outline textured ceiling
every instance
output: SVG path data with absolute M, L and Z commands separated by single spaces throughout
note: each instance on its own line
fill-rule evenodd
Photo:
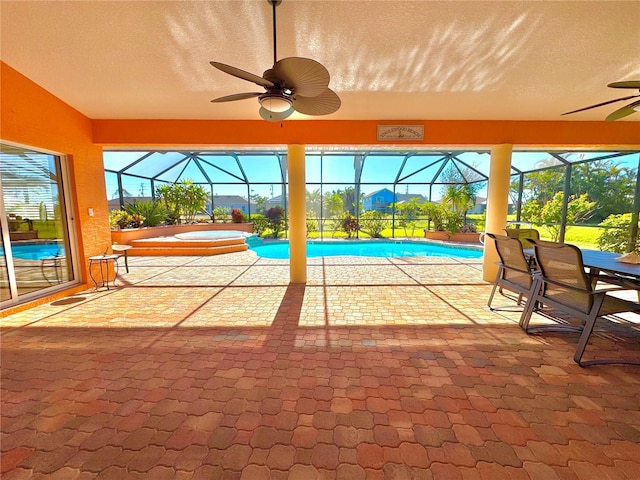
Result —
M 561 118 L 560 113 L 636 93 L 632 90 L 616 90 L 605 87 L 609 82 L 640 79 L 640 1 L 464 1 L 284 0 L 277 10 L 277 57 L 299 56 L 313 58 L 326 66 L 332 76 L 330 86 L 342 99 L 341 109 L 322 119 L 527 120 L 602 120 L 626 101 Z M 268 0 L 164 1 L 0 1 L 1 36 L 0 59 L 92 119 L 259 119 L 257 99 L 222 104 L 209 103 L 212 98 L 241 92 L 262 91 L 261 87 L 225 74 L 209 66 L 212 59 L 260 75 L 273 64 L 272 13 Z M 638 112 L 624 121 L 640 121 Z M 295 114 L 291 118 L 314 118 Z

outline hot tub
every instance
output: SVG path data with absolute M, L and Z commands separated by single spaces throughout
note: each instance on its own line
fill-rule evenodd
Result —
M 244 238 L 245 239 L 253 235 L 253 234 L 242 231 L 234 230 L 207 230 L 203 231 L 194 231 L 176 234 L 175 233 L 174 237 L 181 240 L 215 240 L 238 239 Z

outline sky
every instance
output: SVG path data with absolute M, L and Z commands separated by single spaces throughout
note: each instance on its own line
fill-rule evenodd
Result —
M 155 176 L 160 181 L 174 181 L 178 179 L 190 179 L 197 183 L 209 184 L 208 178 L 214 183 L 213 195 L 238 195 L 244 197 L 255 194 L 269 198 L 282 195 L 282 178 L 280 162 L 284 164 L 284 155 L 279 156 L 271 152 L 246 152 L 239 156 L 224 152 L 136 152 L 108 151 L 104 154 L 108 198 L 117 196 L 117 175 L 108 171 L 125 169 L 129 175 L 123 175 L 123 188 L 134 196 L 151 196 L 151 182 L 146 178 Z M 305 165 L 308 191 L 317 190 L 324 182 L 323 193 L 354 185 L 355 179 L 355 168 L 362 157 L 361 191 L 365 194 L 384 188 L 393 189 L 393 183 L 397 181 L 396 193 L 418 193 L 434 200 L 440 199 L 444 186 L 435 184 L 429 193 L 429 184 L 436 179 L 442 180 L 442 174 L 451 169 L 452 162 L 447 160 L 446 153 L 452 153 L 459 162 L 455 162 L 471 182 L 485 180 L 489 173 L 490 156 L 489 152 L 466 151 L 462 152 L 424 152 L 407 156 L 401 152 L 373 152 L 369 154 L 329 152 L 323 154 L 307 152 Z M 528 170 L 540 165 L 561 165 L 560 161 L 547 152 L 516 152 L 512 156 L 513 171 Z M 563 155 L 568 160 L 573 161 L 607 155 L 612 152 L 582 152 Z M 616 159 L 631 168 L 637 168 L 639 154 L 635 153 Z M 486 182 L 476 194 L 486 198 Z M 249 188 L 244 181 L 245 177 L 249 183 Z

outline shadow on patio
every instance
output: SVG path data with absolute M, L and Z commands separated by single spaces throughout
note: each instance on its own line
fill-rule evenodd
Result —
M 640 367 L 611 366 L 582 369 L 571 361 L 578 335 L 527 336 L 517 325 L 519 311 L 490 312 L 485 305 L 491 286 L 481 280 L 480 263 L 439 258 L 379 259 L 346 257 L 309 260 L 307 285 L 289 285 L 287 262 L 259 259 L 247 253 L 211 257 L 131 258 L 130 273 L 120 277 L 118 290 L 81 293 L 79 302 L 56 302 L 2 319 L 2 475 L 9 478 L 261 478 L 430 478 L 631 479 L 640 477 Z M 588 352 L 640 357 L 638 335 L 625 337 L 615 328 L 597 337 Z M 620 336 L 615 346 L 606 335 Z

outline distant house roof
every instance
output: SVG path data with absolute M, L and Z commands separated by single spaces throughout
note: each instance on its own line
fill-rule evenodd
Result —
M 247 203 L 247 199 L 241 196 L 237 195 L 214 195 L 213 200 L 214 204 L 230 204 Z
M 390 190 L 386 188 L 381 189 L 377 190 L 365 195 L 364 198 L 369 198 L 384 191 L 386 191 L 392 194 L 393 192 Z
M 417 198 L 421 200 L 425 200 L 426 198 L 421 194 L 403 194 L 399 193 L 397 194 L 396 194 L 398 201 L 398 202 L 402 202 L 410 200 L 413 198 Z
M 119 198 L 113 198 L 108 201 L 108 206 L 109 210 L 118 210 L 128 204 L 132 204 L 135 201 L 151 201 L 154 199 L 149 196 L 124 196 L 122 203 L 121 203 Z

